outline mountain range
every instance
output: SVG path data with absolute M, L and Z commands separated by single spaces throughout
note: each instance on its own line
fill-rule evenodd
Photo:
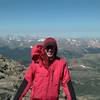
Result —
M 100 39 L 90 39 L 72 38 L 57 38 L 58 48 L 58 55 L 62 57 L 65 57 L 68 61 L 68 67 L 71 73 L 72 80 L 75 90 L 78 100 L 100 100 L 100 93 L 99 95 L 100 87 L 100 62 Z M 31 37 L 24 36 L 24 37 L 21 36 L 17 37 L 13 37 L 9 36 L 11 37 L 6 37 L 2 38 L 0 37 L 0 80 L 0 100 L 11 100 L 18 88 L 23 78 L 24 72 L 27 68 L 29 64 L 31 61 L 31 49 L 32 47 L 35 43 L 43 41 L 44 39 L 43 37 L 39 37 L 35 38 L 31 36 Z M 64 95 L 61 88 L 61 97 L 65 96 Z M 28 100 L 29 94 L 25 97 L 26 99 L 24 100 Z M 63 98 L 60 99 L 63 100 Z

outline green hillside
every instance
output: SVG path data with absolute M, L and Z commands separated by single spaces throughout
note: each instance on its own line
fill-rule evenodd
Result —
M 77 59 L 78 63 L 81 64 L 85 65 L 86 66 L 94 68 L 96 70 L 100 71 L 100 53 L 98 54 L 87 54 L 82 57 Z
M 77 96 L 83 97 L 82 96 L 86 97 L 85 96 L 89 98 L 87 99 L 84 98 L 83 100 L 100 100 L 100 53 L 98 54 L 87 54 L 80 58 L 75 58 L 74 61 L 75 60 L 77 64 L 75 65 L 82 65 L 86 66 L 87 69 L 86 70 L 82 70 L 81 68 L 81 70 L 77 70 L 77 69 L 75 70 L 71 70 L 71 72 L 70 70 L 73 81 L 75 89 Z M 72 65 L 73 59 L 70 59 L 69 62 L 69 66 L 71 63 Z M 79 100 L 81 100 L 80 98 Z M 93 97 L 95 98 L 92 98 Z

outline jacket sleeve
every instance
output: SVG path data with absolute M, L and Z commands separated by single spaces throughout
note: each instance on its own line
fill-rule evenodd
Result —
M 65 93 L 67 97 L 67 100 L 76 100 L 76 96 L 74 90 L 70 76 L 70 75 L 67 64 L 65 63 L 63 67 L 62 78 L 62 86 Z
M 29 68 L 27 69 L 25 75 L 24 79 L 21 84 L 14 98 L 14 100 L 22 100 L 22 97 L 24 97 L 28 91 L 31 86 L 33 79 L 35 71 L 36 70 L 32 67 L 33 65 L 34 64 L 30 64 Z M 35 67 L 36 66 L 34 66 L 34 67 Z

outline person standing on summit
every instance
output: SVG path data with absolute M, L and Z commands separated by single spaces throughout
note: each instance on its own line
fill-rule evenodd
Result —
M 25 96 L 29 89 L 31 89 L 30 100 L 59 100 L 59 97 L 60 85 L 62 85 L 64 91 L 67 97 L 67 100 L 76 100 L 76 97 L 72 83 L 69 70 L 68 71 L 68 66 L 66 60 L 57 56 L 57 50 L 58 52 L 57 44 L 56 40 L 54 38 L 48 37 L 50 38 L 46 38 L 42 44 L 36 44 L 32 49 L 32 62 L 29 66 L 25 74 L 24 80 L 22 82 L 14 98 L 14 100 L 23 100 L 21 99 Z

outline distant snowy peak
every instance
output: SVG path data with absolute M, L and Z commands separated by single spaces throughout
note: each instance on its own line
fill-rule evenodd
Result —
M 42 42 L 46 39 L 42 38 L 37 40 L 38 42 Z

